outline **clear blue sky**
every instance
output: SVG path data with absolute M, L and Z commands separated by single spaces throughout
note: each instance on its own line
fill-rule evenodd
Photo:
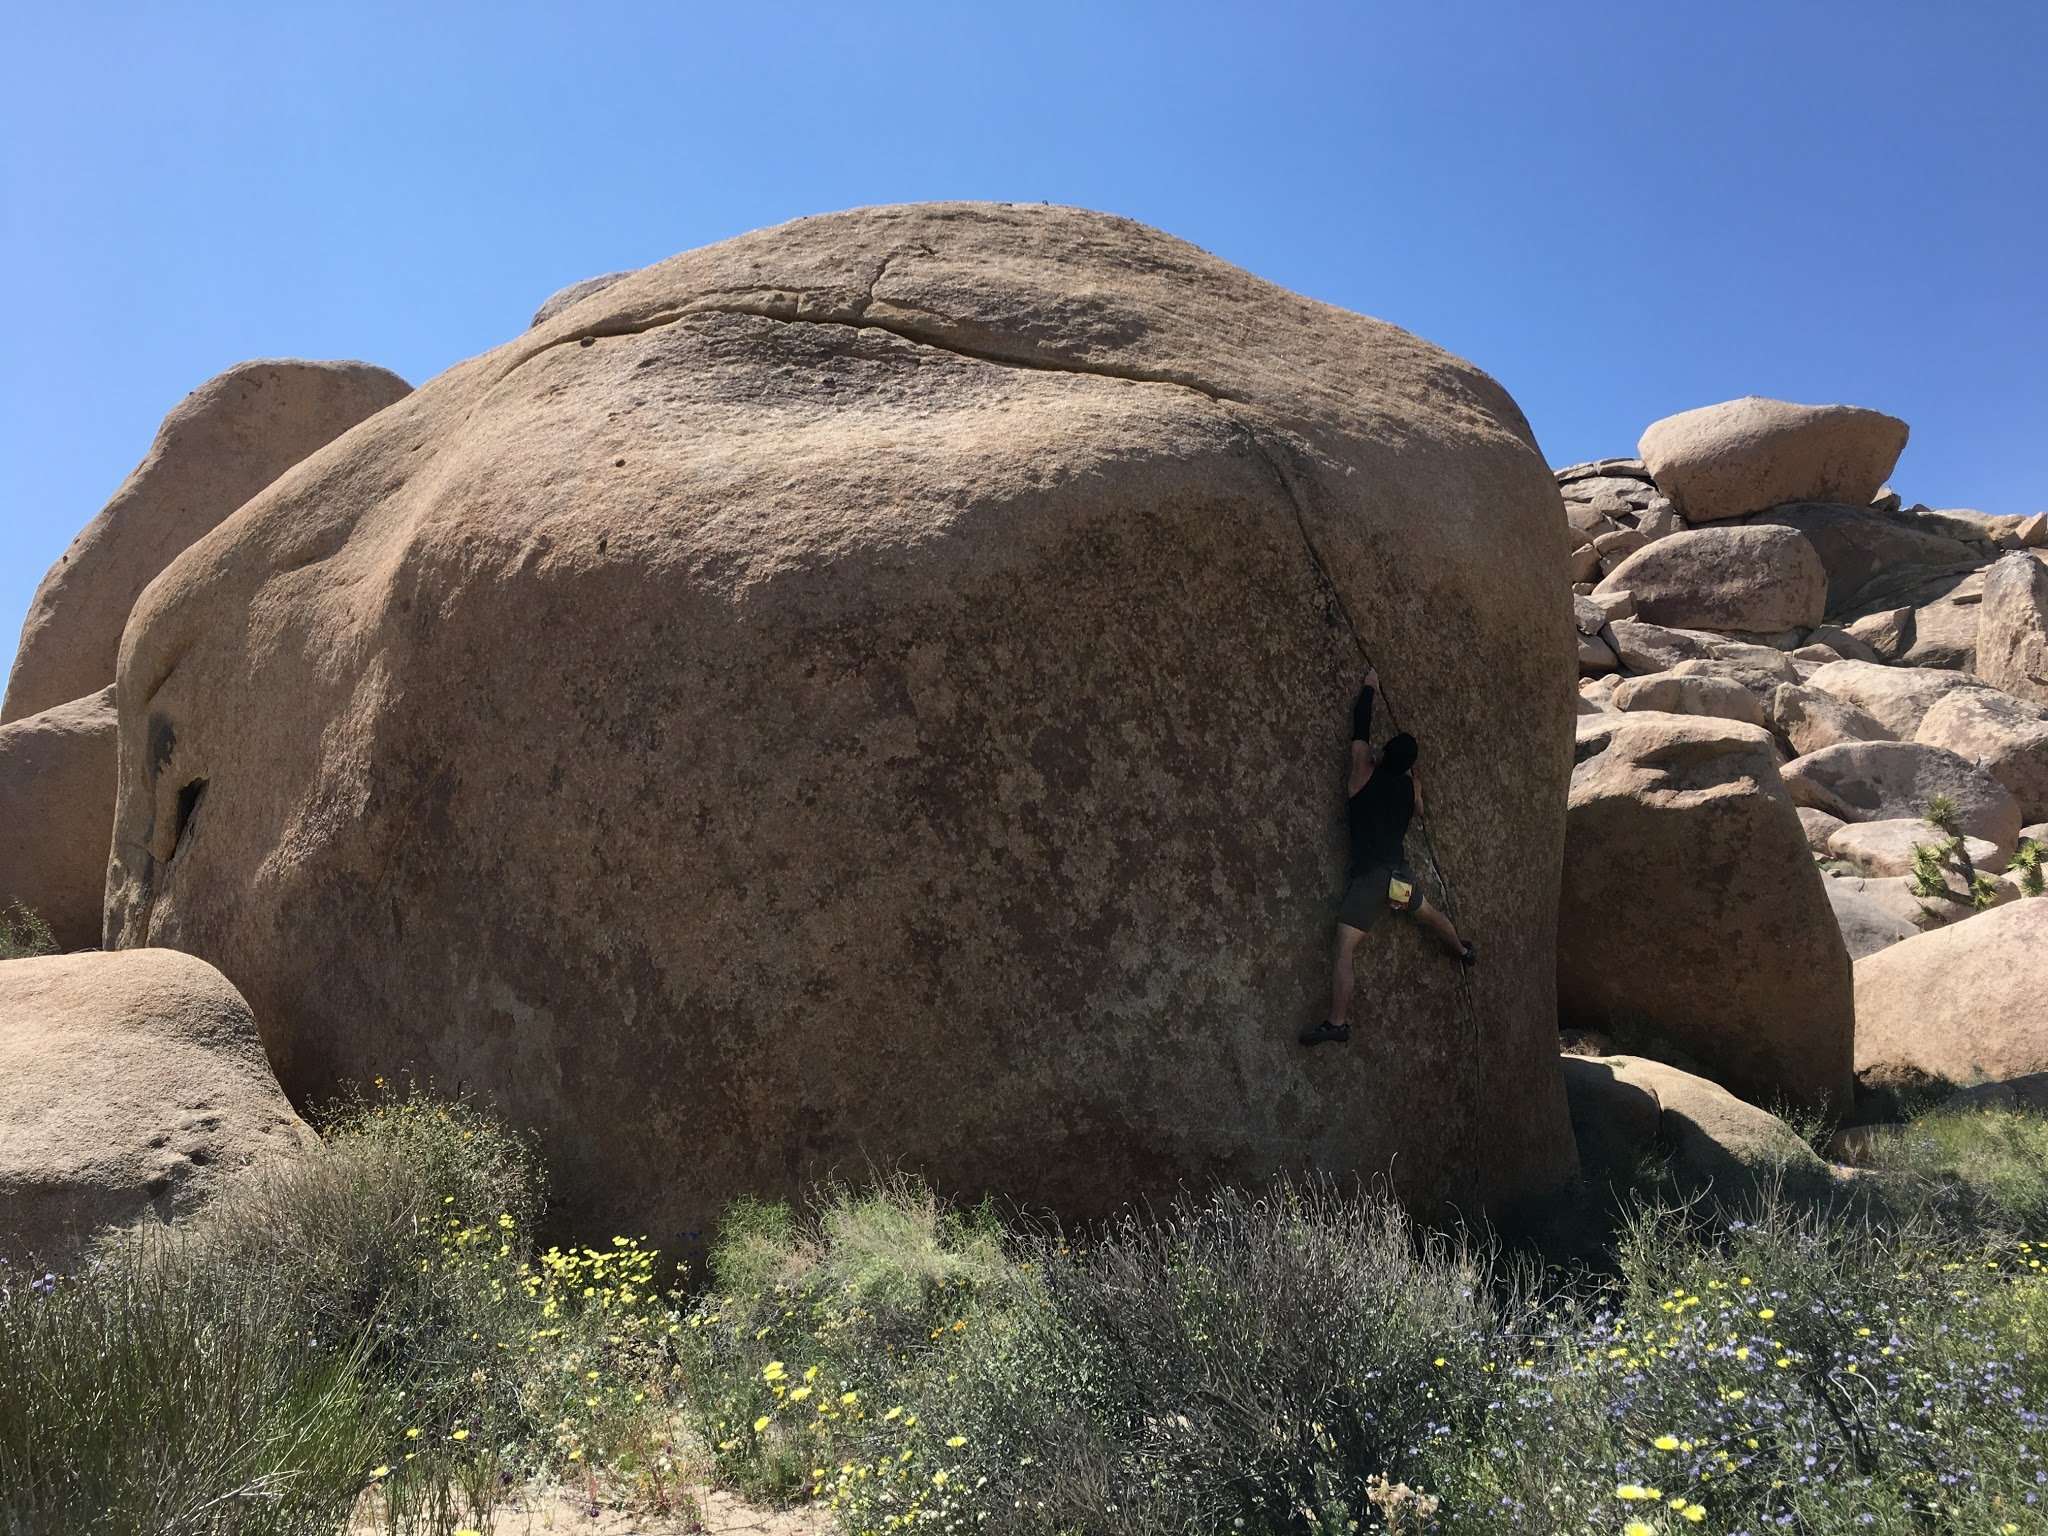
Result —
M 935 198 L 1046 200 L 1104 208 L 1162 226 L 1276 282 L 1401 324 L 1480 363 L 1518 396 L 1553 463 L 1626 452 L 1656 416 L 1745 393 L 1875 405 L 1908 419 L 1913 438 L 1894 482 L 1912 499 L 2009 513 L 2048 507 L 2048 4 L 1850 3 L 1197 4 L 669 5 L 81 3 L 0 12 L 0 504 L 0 672 L 36 580 L 142 454 L 162 413 L 204 378 L 248 356 L 364 357 L 420 381 L 513 335 L 555 287 L 795 216 L 856 205 Z

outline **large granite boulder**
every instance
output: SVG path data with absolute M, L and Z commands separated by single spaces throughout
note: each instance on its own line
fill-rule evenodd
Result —
M 1808 686 L 1846 702 L 1878 721 L 1896 739 L 1911 741 L 1930 709 L 1942 698 L 1957 689 L 1981 689 L 1984 685 L 1977 679 L 1951 671 L 1846 660 L 1826 664 L 1806 680 Z
M 0 908 L 18 901 L 45 920 L 62 949 L 97 947 L 101 937 L 103 900 L 112 828 L 116 770 L 116 715 L 112 685 L 95 694 L 0 726 Z
M 2048 957 L 2048 898 L 2019 899 L 1965 921 L 1905 940 L 1855 962 L 1858 1078 L 1875 1087 L 1931 1079 L 1962 1084 L 2009 1080 L 2048 1071 L 2048 1006 L 2044 1006 L 2044 957 Z
M 1635 1184 L 1645 1165 L 1663 1164 L 1686 1191 L 1711 1190 L 1723 1199 L 1737 1199 L 1778 1180 L 1807 1189 L 1820 1189 L 1827 1180 L 1826 1164 L 1784 1121 L 1728 1092 L 1714 1082 L 1657 1061 L 1625 1055 L 1590 1057 L 1566 1054 L 1561 1057 L 1567 1099 L 1587 1181 L 1626 1190 Z
M 1060 207 L 953 204 L 857 210 L 766 230 L 648 267 L 419 389 L 261 495 L 154 583 L 127 629 L 109 938 L 216 958 L 252 1001 L 287 1089 L 306 1096 L 402 1066 L 481 1093 L 542 1135 L 566 1212 L 673 1240 L 741 1194 L 792 1195 L 828 1172 L 904 1165 L 957 1192 L 992 1190 L 1082 1215 L 1194 1181 L 1302 1167 L 1386 1171 L 1410 1200 L 1505 1198 L 1568 1178 L 1574 1158 L 1555 1063 L 1555 894 L 1570 751 L 1574 630 L 1559 601 L 1558 492 L 1512 399 L 1480 371 L 1389 325 L 1292 295 L 1134 222 Z M 1486 958 L 1468 975 L 1405 926 L 1385 932 L 1351 1047 L 1302 1052 L 1293 1033 L 1325 1000 L 1328 935 L 1344 863 L 1340 769 L 1367 651 L 1400 727 L 1419 736 L 1431 810 L 1423 868 Z
M 1665 417 L 1644 430 L 1638 449 L 1657 486 L 1690 523 L 1719 521 L 1795 502 L 1866 504 L 1877 494 L 1906 444 L 1907 423 L 1872 410 L 1841 405 L 1811 406 L 1757 397 L 1746 397 Z
M 2018 804 L 2010 792 L 1989 773 L 1947 749 L 1910 741 L 1855 741 L 1822 748 L 1783 766 L 1783 779 L 1796 802 L 1854 822 L 1916 818 L 1925 814 L 1936 795 L 1947 796 L 1955 805 L 1960 831 L 1995 844 L 2001 860 L 2013 852 L 2022 822 Z
M 1636 712 L 1584 717 L 1577 724 L 1580 760 L 1572 779 L 1559 925 L 1558 981 L 1561 1022 L 1580 1028 L 1662 1037 L 1708 1075 L 1752 1101 L 1847 1104 L 1853 1020 L 1849 961 L 1794 805 L 1780 780 L 1771 736 L 1761 728 L 1723 720 Z
M 1596 592 L 1627 591 L 1634 595 L 1636 616 L 1649 623 L 1682 629 L 1769 633 L 1816 625 L 1823 619 L 1828 579 L 1819 558 L 1803 535 L 1787 528 L 1745 526 L 1706 528 L 1672 534 L 1631 554 L 1596 586 Z
M 1977 631 L 1976 668 L 1981 677 L 2012 695 L 2048 704 L 2048 558 L 2030 553 L 2017 553 L 2002 557 L 1984 576 Z
M 120 636 L 137 596 L 174 557 L 299 461 L 408 392 L 408 384 L 390 371 L 359 362 L 260 360 L 238 364 L 195 389 L 164 418 L 147 455 L 43 578 L 30 603 L 0 709 L 0 722 L 17 720 L 92 694 L 113 683 Z
M 2048 705 L 2021 700 L 1999 691 L 1987 688 L 1954 690 L 1937 701 L 1923 719 L 1914 739 L 1955 752 L 1984 770 L 2013 794 L 2025 821 L 2048 818 Z
M 1824 565 L 1827 581 L 1826 604 L 1829 614 L 1842 610 L 1878 577 L 1910 568 L 1947 569 L 1973 563 L 1977 558 L 1967 543 L 1892 513 L 1868 506 L 1825 503 L 1798 503 L 1770 508 L 1744 520 L 1751 526 L 1772 525 L 1796 531 L 1806 538 Z
M 316 1143 L 273 1077 L 247 1005 L 219 971 L 192 956 L 154 949 L 0 961 L 0 1254 L 62 1268 L 96 1237 L 112 1228 L 173 1222 L 196 1210 L 236 1173 L 264 1156 L 297 1154 Z

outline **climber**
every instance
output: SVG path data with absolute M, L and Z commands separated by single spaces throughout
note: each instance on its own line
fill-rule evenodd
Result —
M 1476 947 L 1460 936 L 1452 922 L 1425 898 L 1415 875 L 1404 859 L 1404 841 L 1412 816 L 1423 810 L 1423 794 L 1412 772 L 1419 746 L 1406 732 L 1392 737 L 1376 757 L 1368 741 L 1378 678 L 1376 669 L 1368 669 L 1354 707 L 1348 786 L 1348 816 L 1351 857 L 1350 876 L 1339 911 L 1334 950 L 1331 1003 L 1328 1018 L 1303 1030 L 1299 1037 L 1304 1045 L 1349 1040 L 1348 1012 L 1353 990 L 1353 961 L 1357 944 L 1386 911 L 1400 911 L 1415 917 L 1463 966 L 1475 963 Z

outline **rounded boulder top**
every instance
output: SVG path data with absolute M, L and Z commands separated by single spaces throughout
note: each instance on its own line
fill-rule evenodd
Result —
M 314 1097 L 394 1068 L 469 1087 L 541 1134 L 566 1212 L 674 1242 L 704 1231 L 728 1201 L 891 1166 L 1082 1217 L 1192 1182 L 1312 1167 L 1393 1177 L 1409 1199 L 1485 1202 L 1553 1188 L 1574 1164 L 1554 1050 L 1553 923 L 1571 745 L 1572 626 L 1557 600 L 1556 488 L 1517 407 L 1486 374 L 1394 327 L 1291 294 L 1128 219 L 1049 206 L 947 204 L 853 210 L 759 231 L 642 269 L 427 384 L 277 482 L 149 589 L 124 638 L 109 943 L 170 943 L 231 965 L 290 1091 Z M 1351 699 L 1370 654 L 1429 774 L 1432 848 L 1485 959 L 1468 983 L 1412 929 L 1392 930 L 1356 1046 L 1310 1054 L 1293 1037 L 1324 999 Z
M 96 692 L 114 680 L 118 643 L 135 599 L 172 559 L 302 459 L 409 392 L 411 386 L 392 372 L 363 362 L 260 359 L 238 364 L 192 390 L 163 420 L 147 455 L 47 572 L 31 601 L 0 709 L 0 722 L 15 721 Z

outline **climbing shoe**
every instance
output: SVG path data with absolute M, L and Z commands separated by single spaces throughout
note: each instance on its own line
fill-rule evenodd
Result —
M 1462 950 L 1458 958 L 1460 963 L 1467 968 L 1473 967 L 1476 963 L 1476 946 L 1471 940 L 1463 941 Z
M 1350 1037 L 1349 1024 L 1333 1024 L 1327 1021 L 1320 1021 L 1300 1032 L 1298 1037 L 1301 1044 L 1311 1046 L 1321 1043 L 1346 1043 Z

